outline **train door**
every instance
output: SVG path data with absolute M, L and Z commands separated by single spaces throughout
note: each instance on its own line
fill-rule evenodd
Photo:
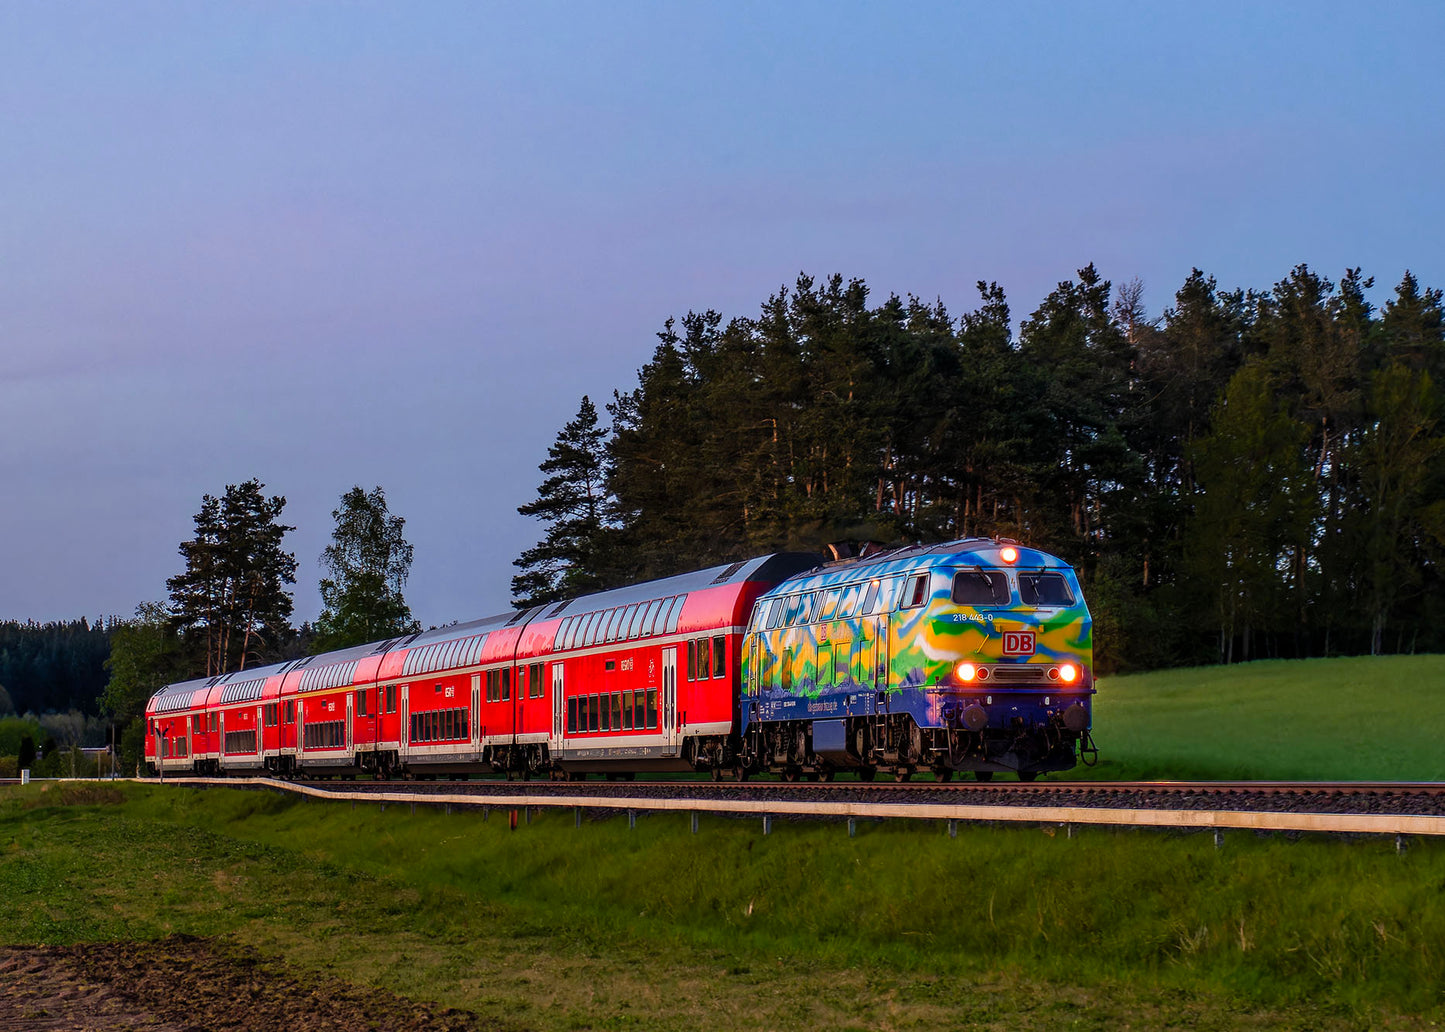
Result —
M 410 741 L 409 700 L 409 685 L 402 685 L 400 689 L 401 696 L 399 711 L 399 726 L 398 731 L 399 755 L 403 760 L 408 756 Z
M 226 764 L 226 712 L 222 711 L 219 716 L 220 763 L 223 768 Z
M 355 693 L 349 690 L 346 694 L 345 739 L 345 744 L 349 753 L 352 749 L 355 742 L 353 732 L 353 725 L 356 718 L 354 702 L 355 702 Z
M 745 694 L 752 696 L 758 694 L 759 680 L 759 661 L 760 657 L 759 642 L 759 635 L 752 634 L 748 636 L 747 657 L 747 679 Z
M 474 749 L 479 747 L 480 743 L 481 681 L 481 674 L 473 674 L 471 680 L 470 738 Z
M 554 661 L 552 665 L 553 724 L 552 729 L 552 738 L 560 744 L 565 729 L 564 664 L 560 661 Z
M 886 613 L 877 619 L 875 635 L 874 664 L 875 668 L 874 687 L 879 693 L 888 691 L 889 681 L 889 618 Z
M 659 719 L 665 747 L 674 748 L 678 740 L 677 712 L 677 647 L 663 648 L 662 685 Z

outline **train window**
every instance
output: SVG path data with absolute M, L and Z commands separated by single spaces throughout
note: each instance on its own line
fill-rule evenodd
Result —
M 367 693 L 365 689 L 357 689 L 355 693 L 355 702 L 356 716 L 367 716 Z
M 667 633 L 672 633 L 677 630 L 680 620 L 680 616 L 686 599 L 685 595 L 674 597 L 672 605 L 667 616 L 667 621 L 665 629 Z
M 1060 606 L 1073 606 L 1074 599 L 1067 583 L 1061 575 L 1056 573 L 1028 573 L 1020 572 L 1019 581 L 1021 601 L 1024 605 L 1045 607 Z
M 874 580 L 868 586 L 860 611 L 860 615 L 868 615 L 875 612 L 880 592 L 880 581 Z
M 629 639 L 638 637 L 641 629 L 641 622 L 646 610 L 646 604 L 637 604 L 630 607 L 626 621 L 626 629 L 623 636 Z
M 862 584 L 852 584 L 845 587 L 835 619 L 846 619 L 856 615 L 855 610 L 862 594 Z
M 712 677 L 722 679 L 725 675 L 725 637 L 717 636 L 712 639 Z
M 696 675 L 698 680 L 704 680 L 710 678 L 710 657 L 707 638 L 696 640 Z M 690 647 L 694 644 L 690 642 Z
M 631 691 L 625 691 L 621 693 L 621 707 L 622 729 L 629 730 L 633 729 L 634 723 L 634 693 Z
M 529 682 L 529 698 L 542 698 L 545 694 L 544 664 L 538 663 L 530 665 Z
M 645 605 L 641 618 L 639 636 L 644 637 L 650 636 L 655 633 L 655 627 L 656 619 L 666 600 L 657 599 L 649 602 Z
M 611 694 L 611 722 L 613 730 L 622 730 L 622 700 L 620 692 L 615 692 Z
M 215 734 L 218 730 L 218 715 L 212 712 L 209 716 L 209 731 Z M 288 724 L 294 722 L 295 717 L 294 712 L 294 701 L 289 701 L 286 705 L 287 719 Z
M 686 676 L 688 680 L 696 680 L 696 641 L 689 640 L 687 643 L 687 669 Z
M 391 714 L 396 712 L 396 685 L 388 685 L 385 689 L 385 703 L 386 713 Z
M 577 728 L 577 699 L 574 697 L 567 700 L 566 721 L 566 733 L 575 733 Z
M 776 598 L 770 601 L 770 607 L 766 626 L 770 629 L 774 629 L 782 626 L 784 617 L 786 612 L 787 600 L 783 598 Z
M 604 731 L 608 731 L 612 730 L 612 711 L 609 694 L 604 693 L 599 696 L 600 716 L 600 730 Z
M 927 598 L 928 586 L 928 573 L 923 573 L 915 576 L 908 580 L 900 609 L 914 608 L 923 605 Z
M 633 710 L 632 727 L 636 730 L 643 730 L 646 726 L 645 701 L 645 691 L 637 691 L 633 696 Z
M 594 732 L 599 730 L 600 723 L 599 712 L 599 697 L 591 694 L 588 698 L 588 730 Z
M 646 727 L 650 729 L 656 729 L 658 726 L 657 689 L 649 689 L 646 693 Z
M 955 604 L 974 606 L 1001 606 L 1008 605 L 1010 601 L 1010 591 L 1005 574 L 1001 571 L 960 571 L 954 575 L 951 598 Z
M 790 622 L 796 624 L 805 624 L 811 621 L 814 605 L 814 601 L 818 596 L 814 593 L 804 593 L 799 600 L 799 607 L 795 619 Z
M 801 597 L 797 595 L 791 595 L 784 600 L 782 617 L 778 623 L 782 626 L 786 626 L 791 625 L 795 622 L 797 614 L 801 604 Z

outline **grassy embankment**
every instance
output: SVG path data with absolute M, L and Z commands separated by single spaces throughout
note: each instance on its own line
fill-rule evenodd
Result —
M 475 1011 L 504 1028 L 1047 1028 L 1426 1027 L 1445 1013 L 1445 843 L 1418 842 L 1402 857 L 1389 841 L 1230 837 L 1219 851 L 1208 836 L 1085 830 L 1072 839 L 1035 828 L 966 828 L 952 841 L 940 827 L 901 822 L 867 826 L 852 840 L 839 824 L 781 823 L 765 838 L 758 823 L 704 818 L 701 835 L 690 835 L 685 815 L 589 821 L 576 830 L 570 812 L 545 815 L 509 833 L 505 816 L 309 802 L 262 792 L 49 785 L 0 790 L 0 934 L 9 943 L 142 941 L 173 932 L 223 937 L 253 946 L 289 966 Z
M 1445 726 L 1445 655 L 1260 662 L 1231 666 L 1162 671 L 1102 679 L 1095 703 L 1095 737 L 1102 757 L 1098 767 L 1055 777 L 1211 779 L 1352 780 L 1445 780 L 1445 749 L 1440 736 Z

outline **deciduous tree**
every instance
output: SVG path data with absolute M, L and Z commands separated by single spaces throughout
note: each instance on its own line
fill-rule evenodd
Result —
M 379 485 L 369 492 L 356 485 L 342 496 L 340 507 L 331 513 L 335 522 L 331 544 L 325 549 L 320 560 L 330 575 L 319 582 L 324 607 L 316 625 L 315 649 L 322 651 L 381 640 L 419 629 L 402 594 L 413 559 L 413 547 L 404 537 L 405 518 L 390 513 L 383 489 Z

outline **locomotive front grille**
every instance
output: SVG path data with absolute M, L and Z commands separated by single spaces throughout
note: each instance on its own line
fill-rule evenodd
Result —
M 991 678 L 997 682 L 1018 683 L 1033 683 L 1046 681 L 1047 676 L 1045 668 L 1033 665 L 1026 666 L 1002 666 L 994 667 L 991 672 Z

